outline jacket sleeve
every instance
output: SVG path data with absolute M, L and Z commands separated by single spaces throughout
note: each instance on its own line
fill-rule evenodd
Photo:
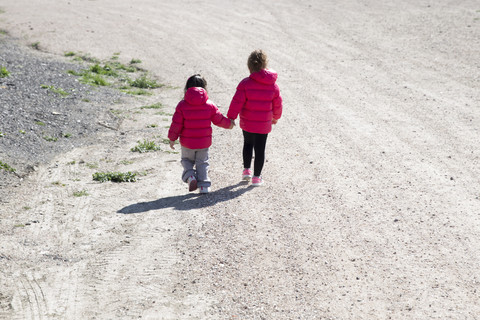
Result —
M 211 119 L 212 123 L 220 127 L 228 129 L 230 127 L 231 121 L 230 119 L 226 118 L 214 104 L 211 105 L 212 110 L 212 114 Z
M 175 112 L 172 118 L 172 122 L 169 130 L 168 135 L 169 140 L 173 141 L 177 140 L 183 128 L 184 119 L 183 115 L 181 111 L 180 104 L 176 106 L 176 108 Z
M 276 94 L 272 102 L 273 112 L 273 118 L 277 120 L 281 118 L 283 108 L 282 104 L 283 102 L 278 85 L 275 84 Z
M 246 101 L 246 97 L 245 88 L 242 80 L 238 86 L 237 87 L 236 92 L 230 104 L 227 116 L 230 119 L 236 119 L 238 115 L 243 107 Z

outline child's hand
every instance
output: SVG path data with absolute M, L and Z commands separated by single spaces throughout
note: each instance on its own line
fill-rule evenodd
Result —
M 175 146 L 174 148 L 175 141 L 170 140 L 169 142 L 170 146 L 171 149 L 175 150 Z
M 277 124 L 278 120 L 279 119 L 272 119 L 272 124 L 275 124 L 273 125 Z
M 229 129 L 231 129 L 236 125 L 234 120 L 230 119 L 231 123 Z

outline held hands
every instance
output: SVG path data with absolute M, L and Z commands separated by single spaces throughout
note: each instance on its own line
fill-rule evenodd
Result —
M 234 120 L 230 119 L 231 123 L 229 129 L 231 129 L 236 125 Z
M 175 150 L 175 146 L 174 148 L 175 141 L 170 140 L 169 142 L 170 146 L 171 149 Z
M 273 125 L 277 124 L 278 120 L 279 119 L 272 119 L 272 124 L 275 124 Z

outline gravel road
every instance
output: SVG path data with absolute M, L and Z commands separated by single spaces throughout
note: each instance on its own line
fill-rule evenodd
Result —
M 22 49 L 37 41 L 48 56 L 39 57 L 65 66 L 64 51 L 84 52 L 103 60 L 117 53 L 124 64 L 134 57 L 166 86 L 148 95 L 118 102 L 114 107 L 122 117 L 119 130 L 103 129 L 82 117 L 74 133 L 91 132 L 90 138 L 47 158 L 16 187 L 9 189 L 11 197 L 0 206 L 0 318 L 17 319 L 480 319 L 480 148 L 480 71 L 478 63 L 480 48 L 480 6 L 478 1 L 369 0 L 313 1 L 205 1 L 111 0 L 87 1 L 17 0 L 1 4 L 0 28 L 8 31 Z M 171 153 L 164 141 L 174 108 L 182 95 L 182 88 L 188 76 L 200 72 L 209 82 L 209 94 L 225 114 L 238 82 L 247 75 L 246 58 L 255 48 L 263 48 L 270 56 L 270 67 L 278 72 L 284 104 L 284 115 L 269 136 L 264 172 L 265 186 L 256 189 L 240 182 L 242 134 L 238 127 L 233 130 L 214 129 L 214 142 L 210 151 L 212 192 L 204 196 L 188 192 L 180 177 L 179 154 Z M 40 114 L 19 113 L 7 136 L 0 138 L 2 144 L 16 135 L 54 145 L 29 131 L 37 120 L 53 123 L 68 113 L 48 102 Z M 138 171 L 140 179 L 134 183 L 97 183 L 91 177 L 96 171 Z M 162 150 L 145 154 L 129 151 L 142 139 L 156 140 Z M 68 102 L 38 88 L 48 77 L 29 88 L 32 105 L 37 93 L 46 95 L 38 100 Z M 63 85 L 83 97 L 91 94 L 61 70 Z M 17 89 L 6 84 L 16 78 L 2 78 L 2 96 Z M 67 131 L 59 125 L 57 146 L 74 140 L 60 138 Z M 20 168 L 19 156 L 6 159 Z M 88 108 L 92 105 L 80 101 L 74 108 Z M 105 102 L 119 93 L 105 93 Z M 155 103 L 160 109 L 141 108 Z

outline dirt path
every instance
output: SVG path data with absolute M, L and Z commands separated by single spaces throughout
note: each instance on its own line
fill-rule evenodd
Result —
M 1 4 L 0 27 L 28 43 L 37 42 L 48 52 L 85 51 L 102 59 L 121 51 L 121 57 L 142 59 L 144 66 L 173 88 L 162 89 L 155 96 L 139 99 L 133 104 L 116 106 L 126 117 L 119 131 L 107 132 L 95 146 L 71 151 L 31 175 L 0 212 L 0 318 L 31 319 L 314 319 L 478 319 L 480 312 L 480 151 L 480 92 L 478 56 L 480 49 L 480 5 L 475 1 L 429 3 L 424 1 L 342 1 L 338 3 L 277 1 L 225 3 L 221 0 L 198 3 L 142 0 L 133 5 L 128 1 L 18 1 Z M 170 118 L 140 107 L 160 100 L 171 113 L 181 95 L 181 87 L 188 76 L 199 71 L 208 79 L 211 98 L 226 109 L 238 81 L 245 77 L 247 53 L 258 46 L 268 51 L 272 68 L 278 71 L 285 107 L 284 116 L 268 138 L 264 188 L 253 188 L 238 182 L 241 169 L 241 134 L 238 128 L 231 131 L 216 129 L 211 155 L 212 193 L 204 197 L 188 193 L 180 180 L 179 155 L 163 152 L 140 154 L 128 151 L 141 139 L 165 137 Z M 104 170 L 135 170 L 147 173 L 136 183 L 113 184 L 92 182 L 92 173 Z M 85 191 L 89 195 L 74 197 L 76 191 Z

